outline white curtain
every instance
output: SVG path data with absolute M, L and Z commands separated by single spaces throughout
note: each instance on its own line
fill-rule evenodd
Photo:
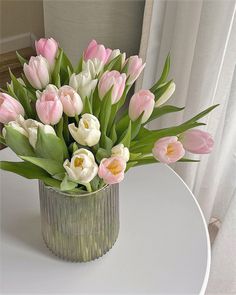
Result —
M 172 60 L 170 77 L 175 79 L 177 87 L 174 96 L 168 103 L 180 106 L 186 106 L 184 112 L 168 115 L 153 122 L 149 126 L 160 128 L 180 123 L 213 104 L 219 103 L 221 105 L 203 120 L 207 125 L 204 129 L 211 133 L 215 140 L 214 152 L 210 155 L 201 156 L 200 164 L 177 163 L 174 168 L 191 188 L 198 200 L 208 223 L 214 220 L 220 227 L 212 247 L 212 265 L 207 294 L 236 294 L 236 72 L 235 68 L 236 60 L 236 17 L 235 13 L 236 5 L 235 1 L 201 1 L 177 1 L 146 0 L 140 55 L 146 60 L 147 65 L 142 78 L 135 87 L 140 88 L 149 88 L 160 75 L 166 56 L 170 50 Z

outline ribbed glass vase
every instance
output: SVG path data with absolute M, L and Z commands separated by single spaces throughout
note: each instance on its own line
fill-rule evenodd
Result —
M 39 182 L 40 207 L 41 211 L 41 225 L 43 238 L 48 248 L 56 255 L 66 260 L 78 262 L 84 262 L 93 260 L 105 254 L 114 244 L 118 236 L 119 228 L 119 184 L 107 186 L 95 192 L 77 195 L 73 195 L 61 192 L 45 186 L 42 182 Z

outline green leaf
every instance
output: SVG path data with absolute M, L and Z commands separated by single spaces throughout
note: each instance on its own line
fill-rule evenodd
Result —
M 131 126 L 132 130 L 131 135 L 131 140 L 135 138 L 139 132 L 140 128 L 142 123 L 141 123 L 143 115 L 143 112 L 136 121 L 132 122 L 132 128 Z
M 106 135 L 108 124 L 110 118 L 111 110 L 112 101 L 111 99 L 112 91 L 113 87 L 111 87 L 111 88 L 103 98 L 101 104 L 101 109 L 99 117 L 100 119 L 101 130 L 102 134 Z
M 200 160 L 197 160 L 185 158 L 180 158 L 182 159 L 178 160 L 178 162 L 200 162 Z
M 148 120 L 143 124 L 145 125 L 149 122 L 150 122 L 155 119 L 156 119 L 161 116 L 169 113 L 178 112 L 183 110 L 185 108 L 183 107 L 181 108 L 169 105 L 167 105 L 165 106 L 159 107 L 154 109 L 152 114 Z
M 142 153 L 130 153 L 130 161 L 133 161 L 137 159 L 141 156 L 142 156 Z
M 127 163 L 125 172 L 126 172 L 131 168 L 135 166 L 138 162 L 134 161 L 131 161 Z
M 129 147 L 128 148 L 130 147 L 131 137 L 132 127 L 132 123 L 130 119 L 128 127 L 124 134 L 119 141 L 119 143 L 123 143 L 125 147 Z
M 37 140 L 35 150 L 37 156 L 42 158 L 51 159 L 59 162 L 59 164 L 63 162 L 65 158 L 68 158 L 68 154 L 65 154 L 65 147 L 62 140 L 60 138 L 53 134 L 47 134 L 43 132 L 42 128 L 39 127 L 38 130 Z
M 111 130 L 110 135 L 110 137 L 113 143 L 113 146 L 115 144 L 117 140 L 116 125 L 115 123 L 114 123 Z
M 0 164 L 0 169 L 18 174 L 19 175 L 29 179 L 37 179 L 41 180 L 47 185 L 58 188 L 60 187 L 60 181 L 54 179 L 50 177 L 50 175 L 44 170 L 28 162 L 13 162 L 1 161 Z
M 18 59 L 22 66 L 25 64 L 23 63 L 27 63 L 27 60 L 24 58 L 16 51 L 16 54 Z
M 80 59 L 76 68 L 75 73 L 78 74 L 82 71 L 83 65 L 83 54 Z
M 35 113 L 33 111 L 30 103 L 29 96 L 27 90 L 17 79 L 12 73 L 10 70 L 9 70 L 13 85 L 14 92 L 18 101 L 20 102 L 24 109 L 26 113 L 27 117 L 33 118 L 35 117 Z
M 113 142 L 112 141 L 109 137 L 104 134 L 102 134 L 101 141 L 101 147 L 102 147 L 109 152 L 113 146 Z
M 219 104 L 215 104 L 217 105 L 214 105 L 208 108 L 200 113 L 189 120 L 184 123 L 191 123 L 195 122 L 201 118 L 205 116 L 214 109 L 219 106 Z
M 93 191 L 96 191 L 97 190 L 99 185 L 100 179 L 98 176 L 95 176 L 90 183 Z
M 89 98 L 87 96 L 84 98 L 83 105 L 83 112 L 81 113 L 85 114 L 86 113 L 93 114 L 91 103 Z
M 65 178 L 64 176 L 62 183 L 61 181 L 60 189 L 63 191 L 69 191 L 75 189 L 78 184 L 74 182 L 70 181 L 67 174 L 65 174 Z
M 92 98 L 93 102 L 92 105 L 93 113 L 97 118 L 99 117 L 101 106 L 101 101 L 98 94 L 98 87 L 97 85 L 93 93 L 93 100 Z
M 121 71 L 122 63 L 122 54 L 119 54 L 119 55 L 109 62 L 104 68 L 104 72 L 107 71 L 115 70 L 120 72 Z
M 59 53 L 57 58 L 56 59 L 55 65 L 52 75 L 52 80 L 53 84 L 57 85 L 55 84 L 58 83 L 58 75 L 60 78 L 60 71 L 62 62 L 63 54 L 63 50 L 59 48 Z
M 110 157 L 110 153 L 105 149 L 101 148 L 99 148 L 96 154 L 96 160 L 100 163 L 103 158 L 107 158 Z
M 0 143 L 4 145 L 6 145 L 6 142 L 3 136 L 1 134 L 0 137 Z
M 43 169 L 49 173 L 51 175 L 61 174 L 61 173 L 65 172 L 64 168 L 63 168 L 62 164 L 61 164 L 57 161 L 49 159 L 42 158 L 32 157 L 21 156 L 22 159 L 35 165 Z
M 10 126 L 7 126 L 6 124 L 5 128 L 6 132 L 5 139 L 6 145 L 10 147 L 17 155 L 28 156 L 34 156 L 35 154 L 33 149 L 29 142 L 28 138 L 24 135 Z
M 160 78 L 159 79 L 152 87 L 150 90 L 151 92 L 155 92 L 155 91 L 158 87 L 159 86 L 166 81 L 167 78 L 169 73 L 170 67 L 170 53 L 169 53 L 165 61 L 164 67 Z

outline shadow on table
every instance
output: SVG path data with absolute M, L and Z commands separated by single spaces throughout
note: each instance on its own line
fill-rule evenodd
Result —
M 59 258 L 52 254 L 49 250 L 44 243 L 41 232 L 40 215 L 25 214 L 24 216 L 10 219 L 12 220 L 6 224 L 2 224 L 3 233 L 18 243 L 20 243 L 32 251 L 35 251 L 44 255 L 50 256 L 52 258 L 59 260 Z

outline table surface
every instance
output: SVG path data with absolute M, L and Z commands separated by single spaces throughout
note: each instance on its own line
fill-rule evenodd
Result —
M 1 172 L 1 293 L 11 293 L 36 294 L 40 293 L 53 294 L 181 294 L 204 294 L 209 274 L 210 260 L 210 252 L 209 239 L 205 223 L 200 209 L 193 195 L 181 179 L 168 166 L 157 164 L 132 169 L 128 172 L 125 179 L 120 186 L 120 233 L 117 241 L 111 250 L 101 258 L 89 263 L 72 263 L 61 260 L 49 252 L 42 240 L 40 229 L 40 217 L 37 181 L 25 179 L 12 173 Z M 0 154 L 0 160 L 16 160 L 16 156 L 6 148 Z

